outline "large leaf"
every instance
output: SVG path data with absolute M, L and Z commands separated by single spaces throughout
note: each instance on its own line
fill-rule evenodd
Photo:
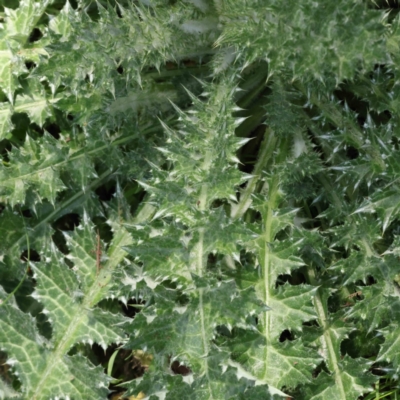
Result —
M 101 398 L 107 394 L 108 377 L 97 367 L 92 366 L 87 359 L 79 355 L 71 356 L 66 355 L 76 343 L 98 343 L 104 348 L 113 343 L 121 343 L 125 338 L 120 326 L 124 318 L 94 307 L 99 301 L 107 296 L 107 288 L 116 264 L 103 263 L 96 254 L 98 244 L 93 226 L 86 220 L 81 229 L 68 241 L 75 246 L 71 250 L 70 256 L 75 262 L 75 267 L 71 270 L 65 263 L 63 257 L 54 246 L 42 255 L 43 261 L 31 265 L 37 284 L 32 296 L 44 306 L 44 311 L 52 325 L 52 335 L 50 343 L 38 333 L 34 318 L 20 311 L 14 302 L 4 304 L 1 310 L 1 339 L 6 345 L 6 352 L 15 360 L 12 364 L 23 384 L 24 397 L 44 399 L 56 396 L 82 399 L 94 397 Z
M 11 116 L 16 112 L 25 113 L 31 118 L 31 121 L 36 123 L 42 127 L 46 119 L 52 115 L 51 104 L 57 103 L 57 99 L 48 100 L 37 93 L 33 95 L 18 96 L 16 101 L 12 107 L 7 103 L 2 103 L 0 107 L 0 139 L 6 138 L 12 128 Z
M 66 188 L 60 177 L 59 171 L 53 167 L 63 163 L 67 155 L 67 149 L 61 147 L 50 135 L 46 135 L 43 140 L 35 141 L 28 137 L 25 142 L 23 147 L 13 150 L 10 154 L 10 166 L 0 166 L 0 198 L 8 202 L 12 205 L 25 202 L 26 192 L 29 190 L 33 191 L 37 198 L 46 199 L 54 203 L 57 193 Z
M 41 45 L 34 47 L 27 44 L 27 40 L 46 8 L 53 0 L 36 1 L 22 0 L 19 3 L 19 7 L 15 10 L 9 8 L 5 8 L 6 22 L 5 26 L 0 30 L 0 87 L 6 94 L 10 103 L 14 103 L 14 94 L 16 89 L 20 87 L 18 76 L 27 72 L 24 62 L 25 59 L 36 62 L 39 62 L 39 55 L 47 55 L 47 53 Z

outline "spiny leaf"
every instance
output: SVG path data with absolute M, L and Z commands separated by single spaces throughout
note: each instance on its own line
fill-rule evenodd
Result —
M 23 147 L 18 149 L 14 148 L 9 154 L 10 162 L 9 166 L 0 165 L 0 198 L 12 205 L 19 203 L 24 203 L 28 190 L 36 192 L 39 197 L 54 203 L 57 193 L 65 188 L 65 184 L 61 181 L 59 171 L 51 167 L 64 161 L 67 156 L 67 149 L 61 147 L 58 142 L 49 135 L 45 135 L 43 139 L 39 141 L 34 141 L 28 136 Z
M 42 127 L 46 119 L 52 115 L 52 110 L 51 105 L 57 102 L 58 99 L 52 99 L 48 100 L 44 97 L 37 94 L 18 96 L 13 106 L 11 106 L 7 103 L 2 103 L 0 107 L 0 139 L 5 139 L 12 129 L 11 116 L 15 113 L 26 113 L 31 119 L 31 121 L 36 123 Z
M 399 190 L 395 187 L 389 190 L 382 192 L 378 191 L 371 199 L 367 200 L 364 205 L 359 208 L 355 213 L 368 212 L 378 212 L 381 218 L 382 230 L 385 231 L 393 219 L 397 214 L 399 210 L 400 204 L 400 197 Z
M 104 348 L 113 343 L 123 342 L 124 338 L 123 332 L 119 326 L 125 322 L 123 318 L 93 307 L 104 297 L 112 274 L 112 269 L 106 263 L 99 271 L 98 261 L 95 254 L 90 253 L 93 242 L 93 227 L 85 220 L 82 233 L 74 235 L 73 259 L 78 261 L 77 255 L 84 256 L 73 269 L 69 269 L 60 253 L 53 244 L 51 251 L 42 255 L 43 260 L 37 264 L 31 264 L 37 284 L 35 292 L 31 295 L 45 306 L 44 311 L 52 325 L 53 334 L 50 344 L 35 331 L 33 320 L 12 304 L 0 310 L 4 314 L 1 321 L 3 336 L 1 341 L 7 341 L 6 351 L 17 360 L 15 368 L 24 383 L 25 395 L 33 398 L 42 399 L 55 395 L 73 397 L 79 399 L 95 396 L 102 397 L 106 395 L 108 378 L 101 372 L 101 368 L 95 368 L 82 356 L 66 356 L 75 343 L 98 343 Z M 26 330 L 17 335 L 13 333 L 26 324 Z M 21 346 L 32 349 L 29 353 L 20 351 Z M 89 381 L 84 369 L 92 376 Z
M 19 1 L 19 7 L 15 10 L 9 8 L 5 8 L 6 22 L 5 26 L 0 28 L 0 86 L 7 96 L 10 103 L 14 103 L 14 94 L 16 89 L 21 87 L 17 77 L 27 72 L 24 62 L 24 59 L 35 61 L 39 61 L 39 55 L 47 55 L 47 53 L 41 45 L 37 47 L 27 46 L 27 40 L 29 36 L 47 7 L 52 1 L 46 0 L 40 2 L 25 0 Z

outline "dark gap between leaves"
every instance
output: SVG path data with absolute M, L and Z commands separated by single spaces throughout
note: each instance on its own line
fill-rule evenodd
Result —
M 64 231 L 71 231 L 75 230 L 76 227 L 80 225 L 80 218 L 79 214 L 74 213 L 70 213 L 65 215 L 54 221 L 52 225 L 54 229 Z

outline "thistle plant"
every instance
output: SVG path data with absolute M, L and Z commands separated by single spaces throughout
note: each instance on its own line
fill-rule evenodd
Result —
M 333 400 L 396 398 L 400 367 L 399 158 L 398 100 L 399 16 L 390 3 L 364 1 L 184 0 L 118 1 L 8 0 L 0 8 L 0 317 L 0 399 L 166 399 L 278 399 Z

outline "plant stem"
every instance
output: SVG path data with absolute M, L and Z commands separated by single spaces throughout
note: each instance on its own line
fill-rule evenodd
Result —
M 262 171 L 265 167 L 270 159 L 276 147 L 277 139 L 273 131 L 269 128 L 267 128 L 265 134 L 264 139 L 262 143 L 258 159 L 254 169 L 252 173 L 253 176 L 248 182 L 245 189 L 241 193 L 239 202 L 236 206 L 232 207 L 231 218 L 236 219 L 242 217 L 247 210 L 251 204 L 251 197 L 254 192 L 256 185 L 260 178 Z

